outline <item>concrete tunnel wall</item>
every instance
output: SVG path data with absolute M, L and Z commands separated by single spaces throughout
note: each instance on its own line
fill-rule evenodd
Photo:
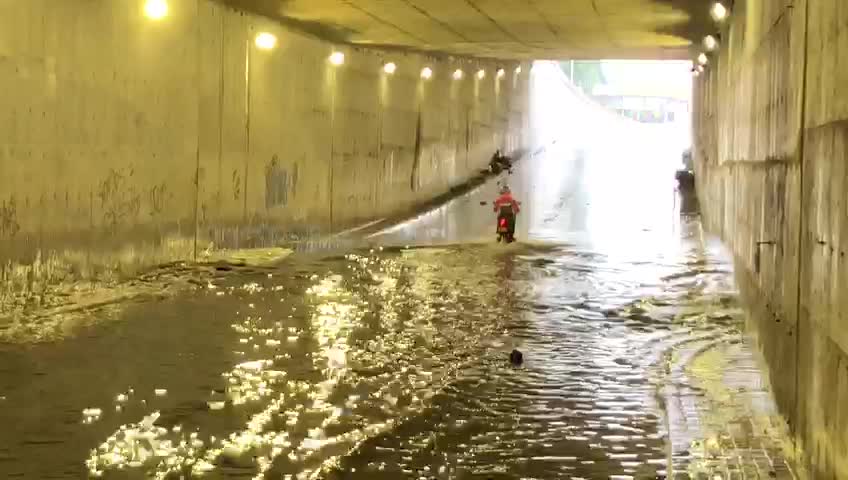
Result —
M 518 152 L 528 145 L 528 75 L 513 75 L 516 65 L 336 46 L 287 29 L 268 19 L 240 12 L 208 0 L 170 0 L 169 16 L 156 22 L 143 16 L 143 0 L 0 0 L 0 274 L 0 309 L 24 301 L 54 283 L 82 279 L 108 279 L 159 263 L 193 257 L 197 249 L 272 246 L 286 238 L 342 229 L 364 221 L 400 213 L 461 183 L 485 165 L 495 148 Z M 253 45 L 254 34 L 265 31 L 278 36 L 278 48 L 266 52 Z M 331 65 L 327 57 L 336 49 L 347 54 L 345 65 Z M 397 64 L 397 72 L 389 77 L 381 68 L 389 60 Z M 427 81 L 419 75 L 424 66 L 431 66 L 434 76 Z M 450 77 L 457 67 L 466 71 L 461 82 Z M 510 73 L 496 79 L 495 69 L 502 66 Z M 474 76 L 479 67 L 487 69 L 485 79 Z
M 694 130 L 698 188 L 708 227 L 721 234 L 734 251 L 741 290 L 754 310 L 751 320 L 771 373 L 778 404 L 787 417 L 798 447 L 815 479 L 848 478 L 848 263 L 845 256 L 848 246 L 848 65 L 848 9 L 842 0 L 746 1 L 737 1 L 719 53 L 696 82 Z

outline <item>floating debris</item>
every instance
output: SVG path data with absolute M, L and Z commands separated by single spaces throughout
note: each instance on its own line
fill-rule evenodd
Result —
M 509 358 L 511 363 L 514 365 L 521 365 L 523 362 L 523 353 L 518 350 L 514 349 L 510 354 Z
M 87 408 L 83 410 L 83 423 L 88 424 L 94 423 L 100 419 L 102 415 L 102 409 L 98 408 Z

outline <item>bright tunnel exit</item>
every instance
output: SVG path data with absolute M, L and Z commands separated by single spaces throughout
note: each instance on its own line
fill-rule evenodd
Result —
M 574 62 L 536 61 L 529 70 L 528 120 L 527 131 L 530 147 L 526 155 L 516 159 L 514 171 L 484 185 L 478 190 L 407 223 L 395 226 L 371 238 L 402 244 L 486 243 L 492 241 L 494 224 L 490 205 L 503 185 L 507 184 L 522 207 L 515 226 L 518 242 L 588 242 L 609 251 L 638 251 L 633 248 L 663 249 L 675 244 L 683 198 L 677 195 L 675 174 L 690 140 L 691 62 L 641 62 L 613 61 Z
M 656 246 L 674 242 L 675 235 L 667 235 L 677 228 L 682 199 L 678 195 L 675 177 L 691 141 L 691 62 L 674 62 L 601 60 L 587 61 L 535 62 L 531 87 L 531 127 L 535 142 L 549 146 L 549 153 L 533 161 L 526 180 L 529 237 L 547 238 L 567 236 L 569 240 L 580 240 L 605 245 L 607 249 L 631 249 L 637 245 Z

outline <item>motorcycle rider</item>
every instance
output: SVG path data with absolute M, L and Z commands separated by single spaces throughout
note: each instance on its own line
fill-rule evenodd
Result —
M 499 149 L 493 155 L 491 159 L 490 158 L 489 169 L 493 174 L 498 174 L 502 171 L 503 167 L 501 163 L 501 154 Z
M 508 185 L 502 184 L 500 191 L 500 196 L 494 201 L 494 211 L 498 214 L 497 221 L 499 226 L 502 218 L 506 219 L 508 227 L 510 240 L 514 237 L 515 229 L 516 217 L 520 210 L 520 203 L 515 200 Z

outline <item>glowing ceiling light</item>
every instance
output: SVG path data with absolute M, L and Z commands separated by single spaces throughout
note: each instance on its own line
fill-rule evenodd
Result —
M 497 71 L 497 77 L 500 78 L 504 76 L 505 75 L 505 71 L 503 68 L 499 68 Z
M 715 2 L 711 10 L 711 15 L 715 21 L 722 21 L 727 18 L 728 14 L 727 8 L 720 2 Z
M 424 67 L 421 71 L 421 77 L 425 79 L 429 79 L 432 77 L 433 73 L 432 69 L 429 67 Z
M 345 63 L 345 57 L 344 53 L 336 51 L 330 55 L 329 60 L 333 65 L 339 66 Z
M 168 6 L 166 0 L 147 0 L 144 6 L 144 12 L 145 16 L 153 20 L 159 20 L 167 16 L 168 12 Z
M 463 71 L 460 69 L 458 69 L 454 71 L 453 75 L 453 79 L 458 80 L 462 79 L 463 77 Z
M 701 65 L 705 65 L 708 63 L 708 59 L 705 53 L 700 53 L 698 57 L 697 58 L 699 64 Z
M 521 66 L 519 66 L 515 68 L 515 72 L 516 74 L 520 74 L 522 71 L 522 70 Z
M 703 40 L 703 44 L 705 48 L 709 51 L 712 51 L 716 49 L 718 45 L 718 41 L 716 39 L 713 35 L 707 35 Z
M 277 42 L 277 37 L 270 33 L 266 32 L 262 32 L 257 34 L 255 38 L 255 44 L 259 49 L 266 50 L 271 50 L 276 46 Z
M 485 70 L 481 69 L 477 72 L 477 76 L 479 79 L 483 79 L 485 76 Z
M 384 65 L 383 69 L 385 73 L 390 74 L 394 74 L 397 68 L 395 63 L 389 62 Z

